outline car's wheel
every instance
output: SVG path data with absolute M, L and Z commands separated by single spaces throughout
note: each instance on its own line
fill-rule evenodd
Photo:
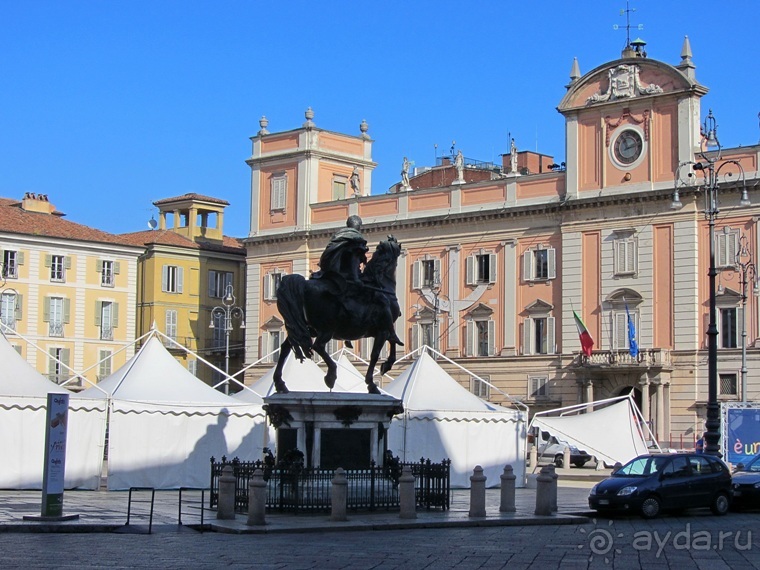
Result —
M 713 514 L 720 516 L 727 514 L 730 508 L 730 499 L 726 493 L 721 492 L 716 494 L 712 501 L 711 507 L 710 507 Z
M 573 465 L 578 468 L 583 468 L 586 463 L 586 461 L 584 460 L 577 460 L 573 462 Z
M 564 464 L 564 460 L 563 455 L 557 454 L 554 459 L 554 463 L 557 468 L 562 468 Z
M 661 511 L 661 502 L 659 498 L 655 496 L 648 496 L 643 502 L 641 506 L 641 513 L 643 517 L 649 519 L 657 517 Z

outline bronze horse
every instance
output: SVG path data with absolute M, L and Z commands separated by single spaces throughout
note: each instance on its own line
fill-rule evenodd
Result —
M 401 314 L 395 291 L 395 280 L 397 260 L 401 252 L 401 246 L 392 235 L 387 240 L 381 241 L 359 277 L 360 281 L 339 287 L 330 279 L 307 279 L 297 274 L 283 276 L 277 291 L 277 306 L 284 320 L 287 336 L 282 344 L 273 377 L 275 389 L 279 393 L 287 393 L 288 389 L 282 379 L 282 368 L 291 351 L 301 361 L 316 352 L 327 364 L 327 372 L 324 379 L 327 386 L 333 389 L 337 375 L 337 366 L 326 350 L 326 345 L 332 338 L 347 341 L 373 337 L 374 341 L 365 382 L 370 393 L 380 393 L 373 380 L 374 370 L 384 343 L 388 342 L 390 346 L 388 359 L 382 363 L 380 370 L 383 375 L 391 369 L 396 359 L 396 345 L 403 345 L 394 330 L 394 323 Z

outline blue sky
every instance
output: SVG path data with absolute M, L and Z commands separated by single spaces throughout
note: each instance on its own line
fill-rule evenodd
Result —
M 313 107 L 317 127 L 359 135 L 359 123 L 366 118 L 374 143 L 373 193 L 383 193 L 398 180 L 403 155 L 424 167 L 455 144 L 469 158 L 495 162 L 508 148 L 508 132 L 521 150 L 536 150 L 564 161 L 564 122 L 555 109 L 565 92 L 573 57 L 578 57 L 582 74 L 618 56 L 625 43 L 624 16 L 625 0 L 569 2 L 456 1 L 333 1 L 149 0 L 79 1 L 0 0 L 0 197 L 22 198 L 24 192 L 44 193 L 71 220 L 116 233 L 144 230 L 158 200 L 192 191 L 229 200 L 224 233 L 244 238 L 248 232 L 250 171 L 245 163 L 261 115 L 268 116 L 270 132 L 300 127 L 306 107 Z M 703 117 L 713 107 L 723 146 L 752 145 L 759 142 L 760 76 L 756 57 L 758 0 L 724 2 L 657 0 L 631 0 L 631 23 L 645 26 L 630 33 L 646 40 L 649 57 L 677 65 L 684 35 L 690 36 L 699 81 L 711 89 L 702 102 Z

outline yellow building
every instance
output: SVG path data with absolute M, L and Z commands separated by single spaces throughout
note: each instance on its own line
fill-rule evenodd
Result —
M 0 258 L 3 276 L 0 281 L 0 327 L 17 350 L 39 371 L 59 384 L 70 379 L 72 369 L 91 382 L 96 382 L 124 364 L 134 351 L 130 344 L 134 339 L 137 274 L 137 258 L 144 249 L 135 247 L 118 236 L 65 220 L 46 196 L 27 193 L 22 201 L 0 197 Z M 39 350 L 22 340 L 21 335 L 37 345 Z M 81 378 L 66 386 L 82 386 Z
M 148 332 L 153 325 L 180 345 L 200 355 L 220 369 L 225 370 L 225 357 L 229 354 L 229 369 L 232 374 L 243 366 L 243 319 L 232 318 L 228 332 L 223 309 L 212 312 L 215 307 L 224 308 L 229 286 L 234 296 L 234 306 L 244 307 L 245 248 L 236 239 L 223 236 L 224 209 L 229 203 L 223 200 L 193 193 L 154 202 L 160 211 L 156 229 L 121 235 L 125 241 L 143 248 L 138 267 L 136 325 L 138 336 Z M 220 374 L 202 363 L 172 342 L 166 341 L 166 347 L 193 373 L 211 385 L 221 380 Z M 229 353 L 227 353 L 227 335 L 229 331 Z

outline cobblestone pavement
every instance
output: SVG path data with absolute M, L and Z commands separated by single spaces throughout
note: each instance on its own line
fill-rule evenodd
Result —
M 534 568 L 543 570 L 555 568 L 643 568 L 685 570 L 689 568 L 729 569 L 760 568 L 760 512 L 734 513 L 716 518 L 706 510 L 696 510 L 647 522 L 638 517 L 601 518 L 592 516 L 588 524 L 532 526 L 445 528 L 425 528 L 342 532 L 329 525 L 323 516 L 324 528 L 312 528 L 312 532 L 239 535 L 210 532 L 201 533 L 176 525 L 176 497 L 163 493 L 159 518 L 152 534 L 121 532 L 76 534 L 0 533 L 3 568 L 214 568 L 230 566 L 259 569 L 297 569 L 348 568 L 355 569 L 436 568 Z M 121 506 L 103 514 L 121 525 L 125 519 L 126 496 L 112 493 L 83 495 L 73 492 L 67 494 L 68 503 L 85 505 L 92 516 L 94 509 L 116 503 Z M 568 482 L 559 489 L 560 512 L 584 511 L 589 484 Z M 15 508 L 30 506 L 13 502 L 19 495 L 0 493 L 0 511 L 7 516 Z M 468 491 L 457 491 L 452 502 L 452 512 L 460 514 L 467 504 Z M 518 490 L 523 509 L 528 508 L 532 497 L 530 490 Z M 489 510 L 498 504 L 498 491 L 487 492 Z
M 149 535 L 123 534 L 1 534 L 0 541 L 4 568 L 215 568 L 232 566 L 259 569 L 341 569 L 504 568 L 627 568 L 668 569 L 708 568 L 712 570 L 760 568 L 760 525 L 757 513 L 735 514 L 719 517 L 697 512 L 691 516 L 666 517 L 650 522 L 637 518 L 599 519 L 593 524 L 565 526 L 493 527 L 311 533 L 305 534 L 237 535 L 191 532 L 159 532 Z

